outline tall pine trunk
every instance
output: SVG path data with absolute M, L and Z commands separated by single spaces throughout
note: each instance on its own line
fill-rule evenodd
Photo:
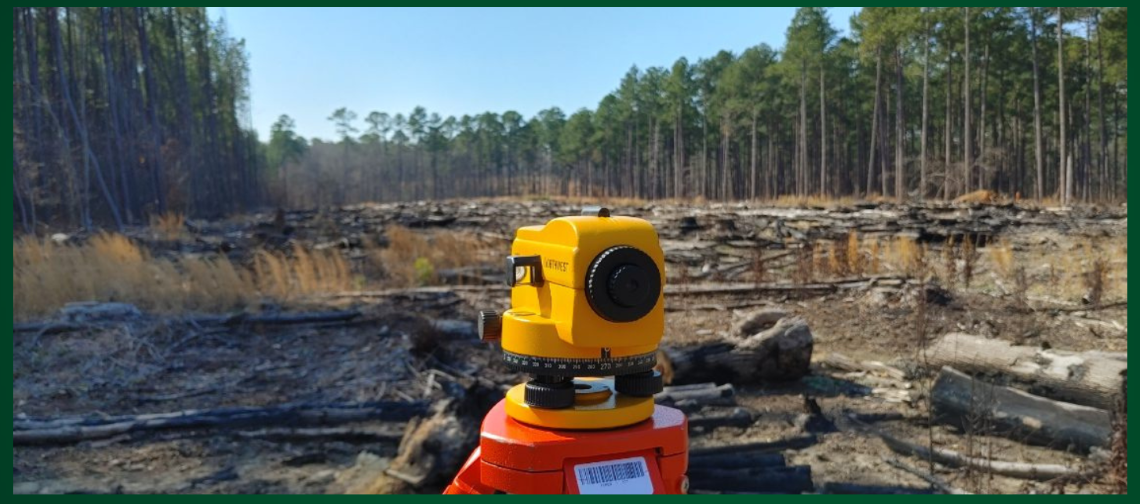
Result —
M 925 19 L 925 11 L 924 13 L 925 28 L 923 42 L 923 57 L 924 61 L 923 68 L 922 114 L 922 119 L 920 141 L 920 177 L 918 193 L 919 200 L 924 199 L 926 195 L 927 181 L 926 177 L 927 171 L 927 149 L 928 127 L 928 104 L 929 82 L 929 51 L 930 25 L 929 20 Z
M 964 63 L 964 78 L 963 82 L 964 92 L 964 102 L 965 114 L 963 140 L 964 140 L 963 159 L 964 186 L 963 193 L 971 192 L 972 184 L 973 160 L 971 122 L 971 114 L 972 104 L 970 92 L 970 18 L 969 7 L 965 7 L 965 47 L 963 55 Z
M 819 193 L 823 196 L 827 196 L 827 176 L 826 172 L 827 152 L 826 113 L 824 71 L 824 64 L 821 59 L 819 80 L 820 86 L 820 184 Z
M 869 196 L 872 191 L 873 185 L 876 148 L 876 137 L 878 133 L 881 101 L 881 48 L 876 48 L 876 66 L 875 91 L 869 147 L 869 159 L 868 164 L 865 194 Z
M 1060 195 L 1063 205 L 1069 205 L 1072 194 L 1072 182 L 1071 163 L 1068 164 L 1066 126 L 1066 108 L 1064 74 L 1063 41 L 1063 14 L 1060 6 L 1057 10 L 1058 21 L 1057 26 L 1058 56 L 1058 88 L 1059 110 L 1059 160 L 1062 190 Z
M 903 106 L 904 82 L 902 56 L 902 49 L 897 47 L 895 52 L 896 70 L 896 134 L 895 157 L 895 196 L 898 201 L 904 201 L 905 197 L 904 154 L 904 110 Z
M 1034 113 L 1035 169 L 1036 176 L 1035 193 L 1036 199 L 1040 202 L 1044 197 L 1045 192 L 1044 185 L 1044 149 L 1042 124 L 1040 78 L 1038 61 L 1037 26 L 1037 18 L 1038 14 L 1035 7 L 1029 7 L 1031 22 L 1031 37 L 1034 91 Z

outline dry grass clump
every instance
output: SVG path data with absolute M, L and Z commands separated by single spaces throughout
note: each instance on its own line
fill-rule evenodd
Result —
M 256 288 L 262 295 L 284 300 L 295 299 L 296 297 L 327 292 L 338 292 L 353 289 L 354 279 L 349 266 L 342 255 L 335 250 L 309 251 L 295 244 L 291 255 L 261 251 L 256 254 L 253 263 L 253 277 Z
M 865 261 L 860 251 L 860 243 L 858 235 L 855 231 L 849 231 L 846 250 L 847 271 L 855 275 L 862 275 Z
M 350 290 L 356 283 L 345 257 L 335 251 L 309 251 L 297 245 L 290 254 L 259 251 L 250 269 L 236 265 L 223 255 L 215 258 L 189 257 L 173 260 L 155 258 L 123 235 L 105 233 L 94 236 L 84 245 L 59 245 L 47 239 L 25 238 L 14 241 L 13 299 L 15 319 L 22 320 L 48 315 L 69 302 L 85 301 L 126 302 L 151 312 L 172 312 L 195 311 L 218 312 L 247 307 L 260 295 L 288 301 L 309 294 Z
M 1015 260 L 1013 248 L 1008 239 L 1003 239 L 996 244 L 992 244 L 988 247 L 992 264 L 991 267 L 993 271 L 1003 278 L 1012 278 L 1015 267 Z
M 890 253 L 890 259 L 894 268 L 908 275 L 919 276 L 922 272 L 924 262 L 925 250 L 919 245 L 915 239 L 907 236 L 897 236 L 894 241 Z
M 100 234 L 91 238 L 87 244 L 75 246 L 56 244 L 47 239 L 23 238 L 14 242 L 13 307 L 15 319 L 26 319 L 49 314 L 68 302 L 83 301 L 111 301 L 131 303 L 145 310 L 164 312 L 190 310 L 221 311 L 241 306 L 249 302 L 254 294 L 249 274 L 235 267 L 224 257 L 216 259 L 188 258 L 176 262 L 154 258 L 127 238 L 116 234 Z
M 834 208 L 855 205 L 856 199 L 849 197 L 836 197 L 816 195 L 807 196 L 785 195 L 781 195 L 775 199 L 765 202 L 766 204 L 777 207 L 794 208 L 800 207 L 821 208 Z
M 442 232 L 429 237 L 419 234 L 401 226 L 391 226 L 386 231 L 388 246 L 374 251 L 371 255 L 372 263 L 381 269 L 385 282 L 394 287 L 403 287 L 431 285 L 439 281 L 439 271 L 467 267 L 482 264 L 481 255 L 486 246 L 472 234 L 460 232 Z
M 150 226 L 158 235 L 168 240 L 172 240 L 180 238 L 184 232 L 185 228 L 185 215 L 178 212 L 169 212 L 161 214 L 152 215 L 150 219 Z

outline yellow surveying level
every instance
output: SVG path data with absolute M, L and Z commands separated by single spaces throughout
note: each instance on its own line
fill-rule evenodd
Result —
M 655 370 L 656 350 L 664 332 L 664 257 L 655 228 L 645 220 L 611 215 L 608 209 L 588 206 L 581 215 L 553 219 L 543 226 L 520 227 L 506 262 L 512 307 L 501 315 L 493 311 L 480 312 L 479 329 L 484 341 L 500 341 L 505 361 L 510 368 L 533 375 L 531 380 L 513 387 L 484 420 L 480 445 L 445 493 L 683 493 L 687 463 L 687 422 L 678 410 L 654 405 L 653 395 L 663 389 L 661 374 Z

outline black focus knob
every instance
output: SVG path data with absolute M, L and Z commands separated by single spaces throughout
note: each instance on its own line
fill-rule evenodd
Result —
M 526 404 L 532 407 L 546 409 L 562 409 L 572 407 L 575 402 L 576 392 L 572 379 L 546 380 L 540 378 L 526 382 L 524 390 L 524 400 Z
M 645 372 L 626 375 L 620 375 L 615 377 L 615 388 L 618 393 L 636 397 L 650 397 L 662 391 L 663 389 L 663 378 L 659 371 L 654 370 Z
M 654 309 L 660 297 L 662 285 L 659 268 L 654 260 L 644 252 L 631 246 L 617 246 L 605 250 L 594 259 L 587 271 L 586 284 L 587 299 L 592 309 L 601 317 L 612 322 L 631 322 L 642 318 Z
M 482 341 L 487 342 L 492 342 L 500 340 L 502 335 L 502 323 L 501 316 L 494 311 L 485 310 L 480 312 L 478 322 L 478 330 Z

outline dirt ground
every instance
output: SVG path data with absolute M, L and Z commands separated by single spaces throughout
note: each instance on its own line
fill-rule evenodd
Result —
M 271 327 L 252 325 L 201 328 L 185 317 L 148 315 L 126 323 L 95 324 L 71 332 L 17 333 L 14 344 L 14 409 L 17 419 L 83 415 L 140 414 L 232 406 L 438 399 L 448 375 L 486 375 L 505 387 L 521 378 L 503 369 L 494 350 L 475 341 L 442 340 L 423 324 L 431 320 L 474 320 L 479 309 L 506 309 L 508 301 L 504 291 L 463 290 L 444 294 L 328 299 L 283 307 L 291 310 L 355 308 L 363 315 L 348 323 Z M 1067 254 L 1078 257 L 1089 238 L 1039 230 L 1007 236 L 1024 261 L 1031 283 L 1025 294 L 1014 294 L 989 267 L 980 267 L 971 285 L 942 285 L 947 297 L 917 310 L 911 290 L 869 288 L 815 296 L 716 295 L 670 300 L 664 345 L 719 337 L 744 310 L 732 306 L 771 304 L 805 318 L 814 336 L 814 362 L 831 353 L 906 367 L 920 347 L 919 317 L 924 318 L 926 338 L 956 331 L 1055 349 L 1127 351 L 1127 308 L 1064 312 L 1031 308 L 1044 302 L 1078 305 L 1085 289 L 1072 279 L 1058 280 L 1040 260 Z M 130 434 L 64 446 L 14 446 L 14 493 L 340 493 L 381 470 L 395 454 L 404 426 L 399 422 L 351 424 L 375 434 L 368 439 L 273 439 L 248 430 L 209 430 Z M 886 463 L 897 458 L 916 468 L 927 468 L 926 461 L 893 453 L 878 438 L 861 433 L 847 418 L 883 418 L 875 426 L 897 437 L 992 459 L 1085 466 L 1089 459 L 1057 449 L 1029 446 L 1003 438 L 965 434 L 929 421 L 923 394 L 931 379 L 914 379 L 905 400 L 813 365 L 813 374 L 795 383 L 738 387 L 738 403 L 758 413 L 758 422 L 747 428 L 725 427 L 692 435 L 692 447 L 781 439 L 798 434 L 793 418 L 802 411 L 804 394 L 813 397 L 838 428 L 808 448 L 786 452 L 790 464 L 810 465 L 817 489 L 829 481 L 928 489 L 926 481 Z M 938 466 L 934 474 L 967 491 L 990 493 L 1105 493 L 1110 488 L 1102 481 L 1033 482 Z M 1094 242 L 1098 250 L 1122 251 L 1109 276 L 1107 301 L 1126 301 L 1126 219 Z M 791 275 L 790 270 L 773 270 L 769 277 Z M 424 373 L 441 372 L 425 386 Z

